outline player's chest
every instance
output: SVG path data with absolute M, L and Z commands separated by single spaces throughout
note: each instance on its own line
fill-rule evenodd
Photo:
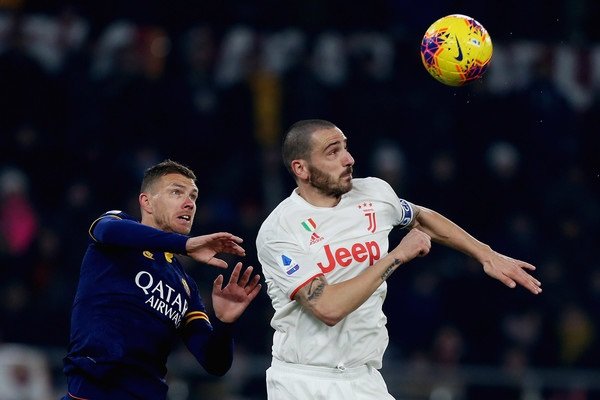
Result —
M 154 253 L 145 251 L 138 263 L 138 267 L 134 270 L 133 287 L 140 302 L 165 319 L 171 320 L 175 327 L 179 327 L 182 319 L 189 307 L 191 298 L 191 293 L 187 278 L 178 262 L 171 253 L 158 252 Z
M 186 276 L 183 271 L 179 263 L 172 253 L 143 251 L 137 254 L 132 254 L 133 258 L 129 264 L 128 272 L 131 283 L 132 290 L 142 297 L 153 296 L 167 302 L 171 302 L 175 299 L 182 302 L 186 298 L 190 297 L 190 291 Z
M 385 237 L 392 228 L 393 211 L 387 204 L 367 199 L 358 199 L 346 203 L 344 207 L 321 210 L 307 210 L 297 214 L 294 220 L 290 221 L 294 226 L 299 241 L 312 249 L 318 249 L 320 244 L 327 243 L 333 245 L 350 241 L 357 238 L 378 236 L 382 233 Z
M 302 230 L 299 234 L 300 240 L 304 245 L 310 257 L 319 269 L 325 274 L 332 277 L 339 275 L 354 275 L 373 264 L 387 253 L 388 245 L 387 236 L 392 226 L 385 210 L 376 208 L 373 203 L 362 202 L 352 207 L 346 207 L 336 212 L 308 214 L 304 215 L 305 219 L 301 222 Z

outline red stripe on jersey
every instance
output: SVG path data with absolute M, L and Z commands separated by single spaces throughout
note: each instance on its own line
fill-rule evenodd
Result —
M 292 293 L 290 297 L 291 300 L 294 300 L 294 298 L 298 291 L 301 289 L 317 277 L 320 276 L 324 276 L 324 274 L 322 273 L 318 273 L 307 280 L 297 287 Z

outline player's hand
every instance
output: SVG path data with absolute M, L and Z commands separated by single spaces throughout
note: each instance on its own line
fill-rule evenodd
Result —
M 496 252 L 492 250 L 490 257 L 482 263 L 485 273 L 494 278 L 499 280 L 507 286 L 513 289 L 518 284 L 522 286 L 534 294 L 542 293 L 541 284 L 542 283 L 529 274 L 526 270 L 532 271 L 536 269 L 535 266 L 525 262 L 511 258 Z
M 214 311 L 217 318 L 223 322 L 227 323 L 231 323 L 238 319 L 259 292 L 261 288 L 260 279 L 260 275 L 256 274 L 252 279 L 250 278 L 253 268 L 252 266 L 247 267 L 245 271 L 240 275 L 242 263 L 238 262 L 232 271 L 228 284 L 223 288 L 222 286 L 224 279 L 223 275 L 219 275 L 214 281 L 212 293 L 212 302 Z
M 188 256 L 199 262 L 222 268 L 228 268 L 228 264 L 223 260 L 215 256 L 219 253 L 227 253 L 239 256 L 245 256 L 245 251 L 240 245 L 244 240 L 230 233 L 224 232 L 220 232 L 207 235 L 198 236 L 189 238 L 186 243 L 186 251 Z
M 393 254 L 394 258 L 399 259 L 401 263 L 405 263 L 416 257 L 424 256 L 429 253 L 431 246 L 431 237 L 427 234 L 417 229 L 413 228 L 406 234 L 396 248 L 395 248 L 389 253 Z

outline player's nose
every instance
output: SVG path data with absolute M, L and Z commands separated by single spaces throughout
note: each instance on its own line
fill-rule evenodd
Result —
M 352 166 L 354 165 L 355 161 L 351 154 L 347 151 L 346 150 L 346 154 L 344 158 L 343 159 L 344 165 L 345 167 Z
M 183 206 L 184 208 L 193 209 L 195 206 L 195 202 L 191 197 L 187 196 L 185 202 L 184 200 Z

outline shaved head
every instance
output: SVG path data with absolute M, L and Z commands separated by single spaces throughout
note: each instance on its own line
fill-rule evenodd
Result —
M 313 145 L 312 140 L 314 132 L 321 130 L 337 128 L 334 124 L 325 120 L 313 119 L 299 121 L 292 125 L 288 130 L 285 135 L 282 148 L 282 154 L 284 165 L 292 175 L 294 175 L 291 169 L 291 161 L 299 159 L 309 160 Z

